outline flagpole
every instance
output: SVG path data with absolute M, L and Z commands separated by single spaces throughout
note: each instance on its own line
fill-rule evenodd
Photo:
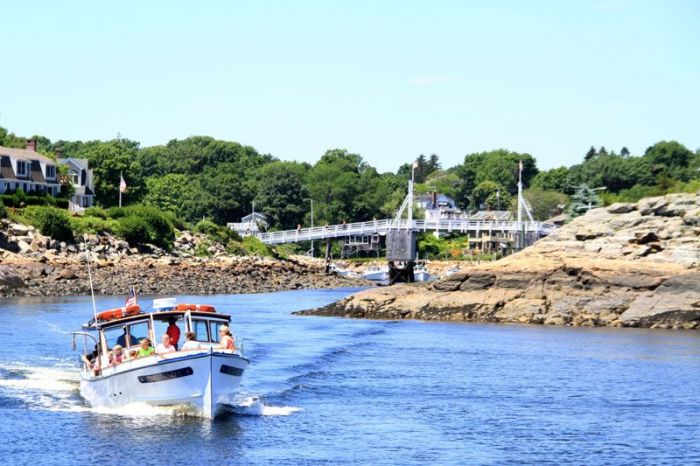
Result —
M 119 202 L 118 204 L 120 208 L 122 205 L 122 190 L 121 186 L 123 178 L 122 173 L 120 170 L 120 177 L 119 192 Z

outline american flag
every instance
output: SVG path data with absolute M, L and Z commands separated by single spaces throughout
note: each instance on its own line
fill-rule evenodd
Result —
M 137 304 L 136 292 L 134 286 L 132 286 L 126 299 L 125 304 L 126 307 L 133 306 Z
M 119 189 L 121 193 L 124 193 L 126 191 L 127 187 L 127 185 L 122 175 L 120 173 L 120 184 Z

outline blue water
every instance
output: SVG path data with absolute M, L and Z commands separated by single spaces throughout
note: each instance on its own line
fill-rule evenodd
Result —
M 212 421 L 184 416 L 179 410 L 138 406 L 109 411 L 90 409 L 78 393 L 76 355 L 70 350 L 70 333 L 91 315 L 88 297 L 0 301 L 0 458 L 11 464 L 284 464 L 687 464 L 700 462 L 700 333 L 619 329 L 594 329 L 438 323 L 370 321 L 291 316 L 290 311 L 322 305 L 343 297 L 350 290 L 333 290 L 198 298 L 233 314 L 233 330 L 243 338 L 252 364 L 246 375 L 236 412 Z M 100 309 L 121 305 L 121 299 L 97 298 Z

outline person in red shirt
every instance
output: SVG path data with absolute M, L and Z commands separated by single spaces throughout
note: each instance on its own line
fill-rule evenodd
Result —
M 180 335 L 180 330 L 176 323 L 176 319 L 172 317 L 169 321 L 169 325 L 166 332 L 170 339 L 170 343 L 174 346 L 177 351 L 178 347 Z

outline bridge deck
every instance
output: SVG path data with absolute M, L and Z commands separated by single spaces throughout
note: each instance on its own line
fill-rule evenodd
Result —
M 397 222 L 389 219 L 364 222 L 332 225 L 264 233 L 255 233 L 254 236 L 258 237 L 264 244 L 278 244 L 338 238 L 356 235 L 384 234 L 391 229 L 410 229 L 417 232 L 431 231 L 467 233 L 473 232 L 478 235 L 482 232 L 518 232 L 523 230 L 527 233 L 535 233 L 542 237 L 551 233 L 556 227 L 552 224 L 540 222 L 494 221 L 448 220 L 401 220 Z

